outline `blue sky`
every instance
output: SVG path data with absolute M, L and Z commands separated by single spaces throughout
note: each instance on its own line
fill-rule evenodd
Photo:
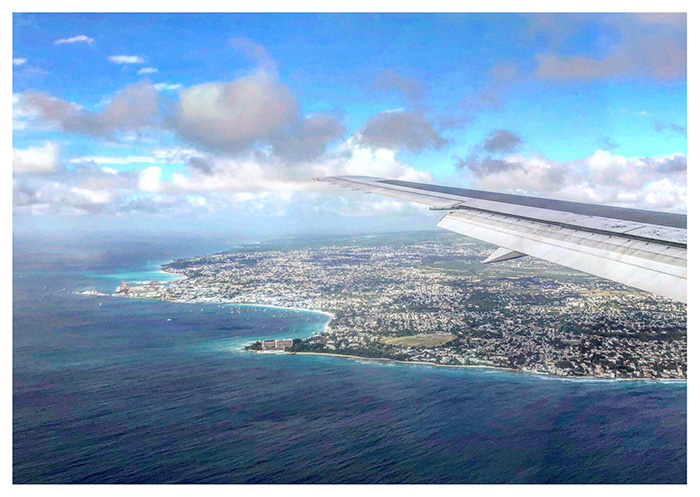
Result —
M 686 24 L 684 15 L 526 15 L 514 14 L 412 15 L 184 14 L 15 14 L 13 18 L 13 155 L 15 218 L 99 218 L 119 216 L 125 219 L 222 219 L 238 214 L 278 220 L 313 212 L 356 219 L 372 215 L 415 216 L 415 209 L 377 199 L 344 198 L 307 181 L 319 174 L 372 174 L 662 210 L 684 210 L 686 190 Z

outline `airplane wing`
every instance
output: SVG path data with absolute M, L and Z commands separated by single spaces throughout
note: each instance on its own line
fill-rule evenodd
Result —
M 535 257 L 683 302 L 687 302 L 687 215 L 642 210 L 466 189 L 362 176 L 338 176 L 315 179 L 340 186 L 427 205 L 433 210 L 443 210 L 448 212 L 437 225 L 443 228 L 496 245 L 498 249 L 483 262 L 497 262 L 527 255 Z

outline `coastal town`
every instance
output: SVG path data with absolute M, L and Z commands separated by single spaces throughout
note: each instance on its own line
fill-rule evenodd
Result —
M 272 243 L 247 247 L 223 253 L 173 261 L 162 270 L 186 276 L 182 279 L 166 283 L 146 282 L 130 285 L 124 282 L 116 295 L 134 298 L 155 298 L 179 302 L 253 304 L 307 309 L 330 313 L 333 317 L 324 330 L 307 337 L 251 344 L 247 350 L 283 350 L 293 353 L 318 353 L 454 366 L 494 367 L 570 377 L 685 379 L 687 375 L 686 305 L 529 257 L 487 265 L 481 263 L 494 247 L 449 233 L 424 232 L 331 239 L 321 243 L 306 241 Z

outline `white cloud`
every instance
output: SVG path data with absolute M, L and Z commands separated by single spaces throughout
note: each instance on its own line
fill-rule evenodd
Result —
M 263 47 L 246 38 L 238 38 L 231 41 L 232 45 L 256 63 L 256 68 L 252 73 L 230 81 L 204 83 L 180 90 L 174 128 L 182 138 L 205 149 L 213 152 L 237 155 L 248 153 L 252 150 L 267 150 L 271 147 L 276 156 L 290 162 L 309 162 L 324 154 L 328 145 L 343 135 L 345 128 L 335 115 L 320 112 L 304 117 L 299 114 L 297 100 L 288 87 L 280 82 L 275 61 Z M 160 90 L 178 90 L 180 86 L 160 84 L 155 87 Z
M 160 167 L 156 166 L 152 166 L 143 170 L 139 173 L 138 188 L 142 191 L 149 193 L 159 192 L 162 188 L 161 185 L 162 171 Z
M 640 197 L 644 198 L 644 205 L 652 209 L 678 209 L 679 204 L 687 205 L 687 186 L 677 183 L 672 182 L 668 177 L 663 179 L 646 184 L 640 193 Z
M 154 85 L 154 88 L 158 91 L 173 91 L 182 88 L 182 84 L 173 84 L 159 83 Z
M 85 43 L 91 44 L 95 40 L 85 35 L 78 35 L 70 38 L 64 38 L 54 41 L 54 45 L 66 44 Z
M 172 147 L 170 148 L 155 148 L 150 152 L 153 157 L 163 161 L 164 163 L 181 162 L 187 161 L 193 158 L 202 158 L 207 155 L 202 152 L 194 148 Z
M 205 158 L 204 154 L 194 149 L 173 147 L 175 148 L 156 148 L 150 151 L 149 155 L 130 155 L 120 156 L 98 155 L 82 156 L 71 158 L 67 163 L 74 164 L 114 165 L 151 164 L 157 165 L 178 164 L 186 164 L 187 162 L 197 158 Z M 108 168 L 101 168 L 105 170 Z
M 142 68 L 136 73 L 139 74 L 148 74 L 157 73 L 160 71 L 156 68 L 152 67 L 144 67 L 146 68 Z
M 307 116 L 300 116 L 297 100 L 288 87 L 279 81 L 274 62 L 264 48 L 248 40 L 238 39 L 232 42 L 236 47 L 254 60 L 259 66 L 250 74 L 227 82 L 211 82 L 184 88 L 178 83 L 158 83 L 154 85 L 144 82 L 124 88 L 110 103 L 106 100 L 104 110 L 98 112 L 77 108 L 69 102 L 41 93 L 28 91 L 21 96 L 23 110 L 37 113 L 43 121 L 63 131 L 102 137 L 126 139 L 128 135 L 154 129 L 163 122 L 158 92 L 179 91 L 174 116 L 168 119 L 168 131 L 173 131 L 182 139 L 209 152 L 236 155 L 271 149 L 276 156 L 291 163 L 309 162 L 323 155 L 329 145 L 344 136 L 345 128 L 336 114 L 320 112 Z M 144 63 L 140 56 L 120 55 L 108 57 L 114 63 Z M 158 71 L 154 68 L 142 68 L 143 73 Z
M 13 58 L 13 62 L 12 60 L 14 66 L 19 66 L 24 64 L 28 61 L 27 60 L 26 58 Z
M 23 184 L 13 183 L 13 199 L 16 213 L 40 215 L 50 213 L 56 213 L 64 215 L 80 215 L 103 212 L 110 209 L 115 203 L 118 197 L 115 192 L 108 190 L 98 190 L 73 186 L 57 181 L 48 181 L 40 183 L 27 183 Z
M 134 55 L 115 55 L 113 56 L 109 56 L 108 59 L 110 62 L 118 64 L 141 64 L 145 63 L 145 59 L 143 57 Z
M 71 192 L 79 197 L 85 199 L 86 203 L 92 204 L 105 205 L 111 202 L 113 195 L 109 191 L 88 189 L 76 187 L 72 187 L 70 190 Z
M 243 157 L 229 158 L 202 156 L 199 151 L 188 149 L 157 149 L 150 156 L 154 162 L 184 159 L 207 161 L 207 167 L 189 167 L 166 177 L 162 166 L 152 165 L 138 172 L 119 171 L 104 165 L 113 159 L 99 156 L 74 159 L 75 166 L 68 170 L 62 170 L 49 177 L 18 175 L 14 184 L 15 212 L 19 214 L 41 214 L 54 213 L 72 215 L 97 213 L 124 214 L 157 214 L 171 217 L 195 213 L 240 215 L 251 214 L 266 216 L 329 214 L 334 213 L 346 216 L 367 216 L 375 214 L 430 214 L 425 208 L 378 197 L 341 191 L 326 184 L 313 181 L 314 176 L 334 174 L 372 174 L 406 180 L 431 181 L 430 173 L 417 171 L 398 160 L 395 153 L 387 150 L 376 151 L 361 147 L 349 139 L 329 155 L 310 164 L 291 166 L 271 153 L 251 152 Z M 130 156 L 136 161 L 145 157 Z
M 244 156 L 233 158 L 210 157 L 202 159 L 205 164 L 194 164 L 186 170 L 175 171 L 169 181 L 162 181 L 162 169 L 157 166 L 150 167 L 141 172 L 139 187 L 142 191 L 177 194 L 213 192 L 244 193 L 257 192 L 289 192 L 316 191 L 327 189 L 327 185 L 314 182 L 313 178 L 319 176 L 342 175 L 350 174 L 379 176 L 412 181 L 431 181 L 430 173 L 418 171 L 397 160 L 395 152 L 387 150 L 374 150 L 360 146 L 350 139 L 333 153 L 310 163 L 295 166 L 289 165 L 270 153 L 251 153 Z
M 77 157 L 69 160 L 69 163 L 75 164 L 90 163 L 94 163 L 99 165 L 104 164 L 118 165 L 123 164 L 166 164 L 169 162 L 164 159 L 152 156 L 145 156 L 87 156 Z
M 152 86 L 146 83 L 140 83 L 123 88 L 104 108 L 101 112 L 94 112 L 83 109 L 70 102 L 52 97 L 42 93 L 26 92 L 20 96 L 20 105 L 25 112 L 36 112 L 46 122 L 56 126 L 63 131 L 86 134 L 94 136 L 112 136 L 116 131 L 124 132 L 135 131 L 153 127 L 160 117 L 157 92 Z
M 318 113 L 302 117 L 296 122 L 288 125 L 280 132 L 276 134 L 269 140 L 275 155 L 293 163 L 310 162 L 322 156 L 329 144 L 342 137 L 346 129 L 335 115 L 330 114 Z
M 41 146 L 29 147 L 25 149 L 13 149 L 13 173 L 26 173 L 49 174 L 54 172 L 58 169 L 60 148 L 56 143 L 50 142 L 46 142 Z
M 496 191 L 507 191 L 529 195 L 543 195 L 568 200 L 616 205 L 639 208 L 685 211 L 687 186 L 686 173 L 686 158 L 682 153 L 650 157 L 627 157 L 604 150 L 598 150 L 591 155 L 579 160 L 560 162 L 543 157 L 512 154 L 499 159 L 487 158 L 469 158 L 462 161 L 460 166 L 470 170 L 473 177 L 470 187 Z
M 399 110 L 381 112 L 369 118 L 358 135 L 358 139 L 362 144 L 375 149 L 388 149 L 392 150 L 405 149 L 415 152 L 430 148 L 437 149 L 444 147 L 448 142 L 435 129 L 424 112 L 418 111 L 414 112 Z
M 281 84 L 274 76 L 263 71 L 228 82 L 215 82 L 196 85 L 181 91 L 176 114 L 175 128 L 182 137 L 207 148 L 236 153 L 244 151 L 260 140 L 268 139 L 288 124 L 295 122 L 297 118 L 297 102 L 287 87 Z

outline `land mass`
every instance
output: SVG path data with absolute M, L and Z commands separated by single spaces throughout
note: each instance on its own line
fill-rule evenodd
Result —
M 305 338 L 296 338 L 284 349 L 289 352 L 320 353 L 443 365 L 496 367 L 573 377 L 686 379 L 687 372 L 686 305 L 528 257 L 490 265 L 480 263 L 494 247 L 453 234 L 428 232 L 264 244 L 219 254 L 177 260 L 162 267 L 164 271 L 185 275 L 184 279 L 162 284 L 145 282 L 121 288 L 118 294 L 128 297 L 165 299 L 170 301 L 269 305 L 329 312 L 334 316 L 324 331 Z M 263 350 L 262 341 L 249 345 L 248 350 Z

